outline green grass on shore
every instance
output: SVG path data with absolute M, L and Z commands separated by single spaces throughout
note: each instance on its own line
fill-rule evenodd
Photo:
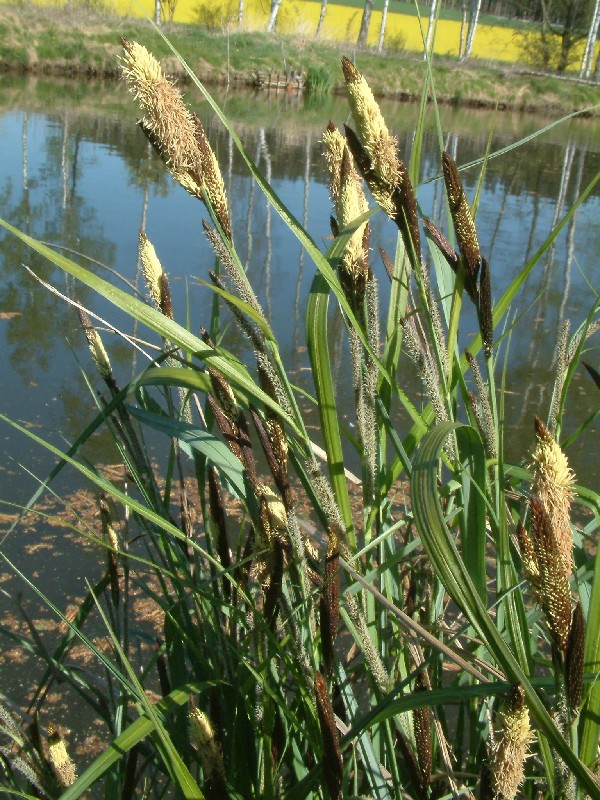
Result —
M 49 9 L 31 9 L 0 6 L 0 68 L 24 70 L 40 73 L 81 76 L 116 77 L 118 70 L 119 37 L 140 41 L 161 58 L 168 58 L 165 69 L 177 79 L 185 79 L 185 74 L 156 31 L 145 21 Z M 256 72 L 267 70 L 305 70 L 310 67 L 331 72 L 340 88 L 339 61 L 347 46 L 316 42 L 292 37 L 270 36 L 256 32 L 235 34 L 229 37 L 229 59 L 227 37 L 192 25 L 173 25 L 169 32 L 173 42 L 186 61 L 206 83 L 248 84 Z M 465 65 L 437 58 L 433 72 L 438 102 L 473 106 L 510 108 L 556 115 L 586 108 L 598 101 L 597 87 L 551 76 L 538 76 L 506 66 L 472 62 Z M 411 100 L 420 98 L 426 67 L 417 55 L 379 54 L 365 50 L 354 53 L 356 63 L 369 78 L 376 94 Z

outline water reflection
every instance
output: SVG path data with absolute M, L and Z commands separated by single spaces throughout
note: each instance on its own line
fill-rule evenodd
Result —
M 90 268 L 103 274 L 106 266 L 138 287 L 137 239 L 140 228 L 146 230 L 171 278 L 176 316 L 196 330 L 209 322 L 212 297 L 196 278 L 205 279 L 215 260 L 201 233 L 202 208 L 173 183 L 134 125 L 135 109 L 121 88 L 74 85 L 3 77 L 0 81 L 0 129 L 5 157 L 0 167 L 0 215 L 28 233 L 90 257 Z M 1 411 L 42 426 L 43 432 L 73 440 L 95 408 L 75 357 L 89 364 L 75 315 L 62 301 L 39 286 L 20 265 L 29 264 L 40 277 L 87 304 L 118 327 L 130 325 L 98 298 L 25 249 L 17 239 L 4 235 L 0 241 L 1 283 L 2 367 L 7 377 L 0 402 Z M 492 266 L 494 298 L 498 297 L 538 249 L 600 167 L 599 125 L 577 120 L 554 129 L 524 147 L 489 162 L 480 191 L 477 219 L 482 249 Z M 525 314 L 512 333 L 506 400 L 509 456 L 522 461 L 532 437 L 531 415 L 545 415 L 550 401 L 553 355 L 559 328 L 570 318 L 576 326 L 590 309 L 598 279 L 599 189 L 595 189 L 532 273 L 511 318 Z M 206 104 L 194 98 L 222 166 L 233 213 L 233 232 L 239 251 L 281 343 L 284 359 L 300 385 L 307 389 L 303 344 L 304 306 L 314 267 L 252 181 L 239 153 Z M 330 206 L 319 139 L 329 117 L 340 123 L 348 117 L 344 101 L 329 98 L 322 106 L 303 106 L 300 97 L 228 95 L 223 102 L 249 152 L 288 207 L 324 248 L 328 245 Z M 528 135 L 545 123 L 513 114 L 477 113 L 443 109 L 444 146 L 463 164 Z M 432 121 L 424 136 L 419 202 L 424 212 L 444 224 L 444 197 L 440 180 L 439 136 Z M 404 153 L 411 151 L 417 108 L 391 103 L 385 113 Z M 597 405 L 596 391 L 583 376 L 577 376 L 568 404 L 568 417 L 576 427 Z M 378 244 L 394 253 L 395 231 L 379 213 L 373 220 L 373 266 L 385 291 L 388 281 L 376 256 Z M 123 381 L 143 366 L 115 336 L 106 341 Z M 346 372 L 339 317 L 332 324 L 340 396 L 352 397 L 350 377 Z M 18 452 L 25 463 L 31 463 L 20 438 L 4 433 L 6 452 Z M 226 345 L 244 353 L 248 346 L 236 327 L 227 328 Z M 477 192 L 478 168 L 463 173 L 469 198 Z M 30 493 L 14 477 L 4 489 L 22 500 Z M 596 469 L 576 446 L 572 456 L 579 471 Z M 108 444 L 99 440 L 97 454 Z

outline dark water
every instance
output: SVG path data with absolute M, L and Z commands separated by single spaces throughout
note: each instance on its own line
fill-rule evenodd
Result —
M 0 216 L 32 235 L 93 259 L 90 267 L 105 277 L 107 267 L 140 286 L 136 268 L 138 231 L 143 224 L 171 278 L 176 316 L 196 331 L 210 320 L 210 294 L 200 284 L 215 261 L 201 231 L 202 207 L 171 181 L 135 126 L 137 109 L 121 87 L 38 81 L 11 77 L 0 79 Z M 34 426 L 36 432 L 62 446 L 73 440 L 95 409 L 78 360 L 88 370 L 90 363 L 74 310 L 34 281 L 21 264 L 30 265 L 42 278 L 131 333 L 131 324 L 112 311 L 107 304 L 31 253 L 10 235 L 0 234 L 0 362 L 3 373 L 0 411 Z M 491 265 L 493 293 L 497 299 L 545 240 L 551 230 L 600 168 L 600 125 L 576 119 L 556 127 L 521 148 L 490 161 L 481 189 L 477 221 L 482 249 Z M 506 383 L 507 446 L 510 457 L 522 462 L 532 441 L 532 415 L 547 415 L 553 376 L 553 355 L 558 328 L 568 318 L 575 327 L 591 309 L 600 283 L 600 189 L 598 185 L 534 270 L 508 317 L 522 316 L 512 333 Z M 217 152 L 232 205 L 234 237 L 281 344 L 284 359 L 300 384 L 304 381 L 304 306 L 315 268 L 249 178 L 242 160 L 205 102 L 192 98 Z M 341 99 L 310 107 L 291 95 L 231 95 L 221 99 L 245 145 L 289 208 L 324 248 L 328 245 L 330 206 L 319 139 L 328 120 L 347 121 L 347 108 Z M 515 142 L 551 121 L 506 113 L 481 113 L 444 108 L 441 112 L 446 146 L 462 165 Z M 23 503 L 35 488 L 35 480 L 17 465 L 22 464 L 42 478 L 54 460 L 3 423 L 0 431 L 3 453 L 2 499 Z M 440 218 L 443 192 L 436 176 L 440 170 L 439 141 L 432 121 L 424 140 L 419 201 L 424 214 Z M 576 427 L 596 409 L 600 396 L 583 373 L 576 376 L 567 407 L 567 432 Z M 600 476 L 595 457 L 598 432 L 594 425 L 570 453 L 575 468 L 594 489 Z M 408 158 L 418 109 L 412 106 L 383 104 L 385 114 Z M 104 340 L 123 380 L 144 366 L 140 358 L 132 365 L 130 349 L 115 335 L 107 332 Z M 393 255 L 395 240 L 394 228 L 379 214 L 374 217 L 372 244 L 381 244 Z M 108 440 L 99 436 L 88 448 L 88 456 L 109 462 L 113 457 Z M 463 173 L 468 196 L 473 197 L 480 169 L 474 168 Z M 233 327 L 226 334 L 229 347 L 246 348 Z M 591 338 L 586 359 L 600 369 L 595 341 Z M 385 293 L 387 283 L 373 247 L 373 264 Z M 345 394 L 347 377 L 340 371 L 340 397 Z

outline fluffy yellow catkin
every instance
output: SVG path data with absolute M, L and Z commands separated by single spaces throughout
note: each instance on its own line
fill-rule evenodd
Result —
M 48 734 L 48 759 L 57 780 L 61 787 L 65 789 L 72 785 L 77 780 L 77 774 L 75 766 L 67 751 L 66 746 L 64 741 L 52 723 L 50 723 L 47 728 Z
M 513 800 L 524 778 L 524 764 L 528 754 L 528 746 L 532 738 L 529 715 L 522 688 L 517 685 L 512 690 L 507 700 L 506 707 L 500 715 L 501 735 L 495 747 L 493 773 L 496 792 L 496 797 L 500 800 Z
M 170 169 L 175 173 L 185 173 L 199 168 L 200 158 L 193 117 L 185 105 L 181 94 L 170 80 L 166 78 L 156 58 L 144 47 L 136 42 L 123 41 L 124 55 L 121 60 L 122 74 L 130 90 L 147 114 L 141 122 L 157 141 L 162 155 Z
M 323 136 L 323 142 L 325 146 L 325 155 L 330 178 L 330 189 L 337 216 L 339 228 L 342 229 L 368 210 L 368 204 L 362 188 L 362 184 L 354 165 L 352 156 L 344 138 L 338 129 L 331 122 Z M 354 285 L 364 285 L 368 275 L 368 253 L 365 244 L 368 223 L 362 223 L 350 237 L 342 257 L 342 267 L 352 279 Z
M 180 92 L 164 74 L 156 58 L 142 45 L 122 39 L 124 55 L 121 59 L 121 71 L 126 84 L 146 113 L 141 122 L 142 128 L 171 171 L 175 179 L 191 194 L 206 202 L 207 197 L 213 208 L 226 237 L 231 241 L 231 227 L 223 179 L 215 156 L 211 148 L 199 118 L 189 111 Z
M 140 231 L 139 238 L 139 254 L 145 281 L 151 297 L 157 308 L 160 309 L 162 304 L 161 279 L 164 274 L 162 266 L 158 258 L 154 247 L 143 231 Z
M 379 178 L 391 186 L 399 185 L 400 171 L 397 153 L 397 139 L 390 134 L 380 109 L 367 82 L 350 60 L 344 57 L 342 61 L 342 67 L 345 79 L 348 98 L 352 113 L 361 141 L 371 160 L 373 169 Z
M 209 719 L 205 713 L 198 709 L 193 709 L 188 716 L 192 741 L 198 750 L 202 764 L 208 779 L 218 776 L 224 776 L 224 771 L 223 756 L 219 745 L 216 739 L 215 732 Z
M 574 473 L 569 466 L 567 458 L 542 421 L 536 418 L 535 425 L 537 445 L 533 455 L 534 467 L 534 476 L 531 493 L 547 514 L 561 557 L 567 577 L 571 575 L 573 567 L 573 542 L 570 524 L 570 507 L 573 494 Z

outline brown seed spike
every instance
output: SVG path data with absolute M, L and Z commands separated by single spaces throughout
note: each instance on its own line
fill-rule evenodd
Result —
M 427 796 L 427 788 L 430 780 L 433 761 L 431 734 L 431 721 L 429 708 L 426 706 L 414 710 L 413 715 L 413 724 L 417 749 L 417 755 L 420 777 L 420 782 L 419 791 L 423 796 Z M 416 691 L 427 691 L 427 686 L 423 673 L 420 672 L 416 682 Z
M 430 219 L 424 219 L 423 224 L 429 236 L 443 255 L 447 262 L 455 273 L 458 268 L 459 259 L 458 255 L 447 239 Z
M 481 257 L 481 271 L 479 287 L 479 297 L 478 310 L 479 322 L 484 351 L 486 358 L 490 358 L 493 347 L 493 316 L 491 296 L 491 290 L 490 271 L 488 263 L 486 259 Z
M 345 80 L 349 83 L 354 83 L 359 82 L 361 78 L 360 74 L 356 68 L 348 58 L 345 55 L 342 59 L 342 68 Z
M 341 800 L 343 765 L 339 744 L 339 738 L 332 706 L 326 682 L 321 673 L 316 672 L 314 682 L 314 687 L 318 714 L 323 746 L 324 775 L 331 800 Z
M 159 276 L 160 294 L 160 308 L 163 314 L 170 319 L 173 319 L 173 311 L 170 288 L 167 276 L 163 273 Z
M 471 282 L 472 286 L 467 288 L 472 299 L 480 266 L 481 257 L 478 239 L 474 221 L 464 191 L 461 179 L 455 161 L 446 153 L 442 153 L 443 172 L 450 210 L 460 250 L 464 258 L 466 273 Z
M 584 665 L 585 631 L 585 626 L 581 604 L 579 603 L 574 607 L 572 618 L 566 658 L 567 679 L 566 683 L 570 709 L 576 714 L 580 708 L 583 691 Z
M 339 550 L 337 544 L 337 538 L 334 533 L 330 531 L 330 541 L 325 561 L 322 595 L 320 602 L 320 628 L 325 669 L 328 675 L 332 676 L 334 665 L 334 646 L 338 631 L 340 614 L 339 609 L 340 590 L 339 571 Z
M 386 251 L 382 248 L 379 248 L 380 255 L 390 281 L 393 281 L 394 277 L 394 265 Z
M 394 192 L 393 201 L 396 209 L 395 220 L 402 234 L 406 248 L 414 268 L 416 269 L 420 260 L 421 245 L 418 218 L 418 210 L 415 193 L 406 166 L 399 158 L 397 162 L 398 174 L 398 189 Z

